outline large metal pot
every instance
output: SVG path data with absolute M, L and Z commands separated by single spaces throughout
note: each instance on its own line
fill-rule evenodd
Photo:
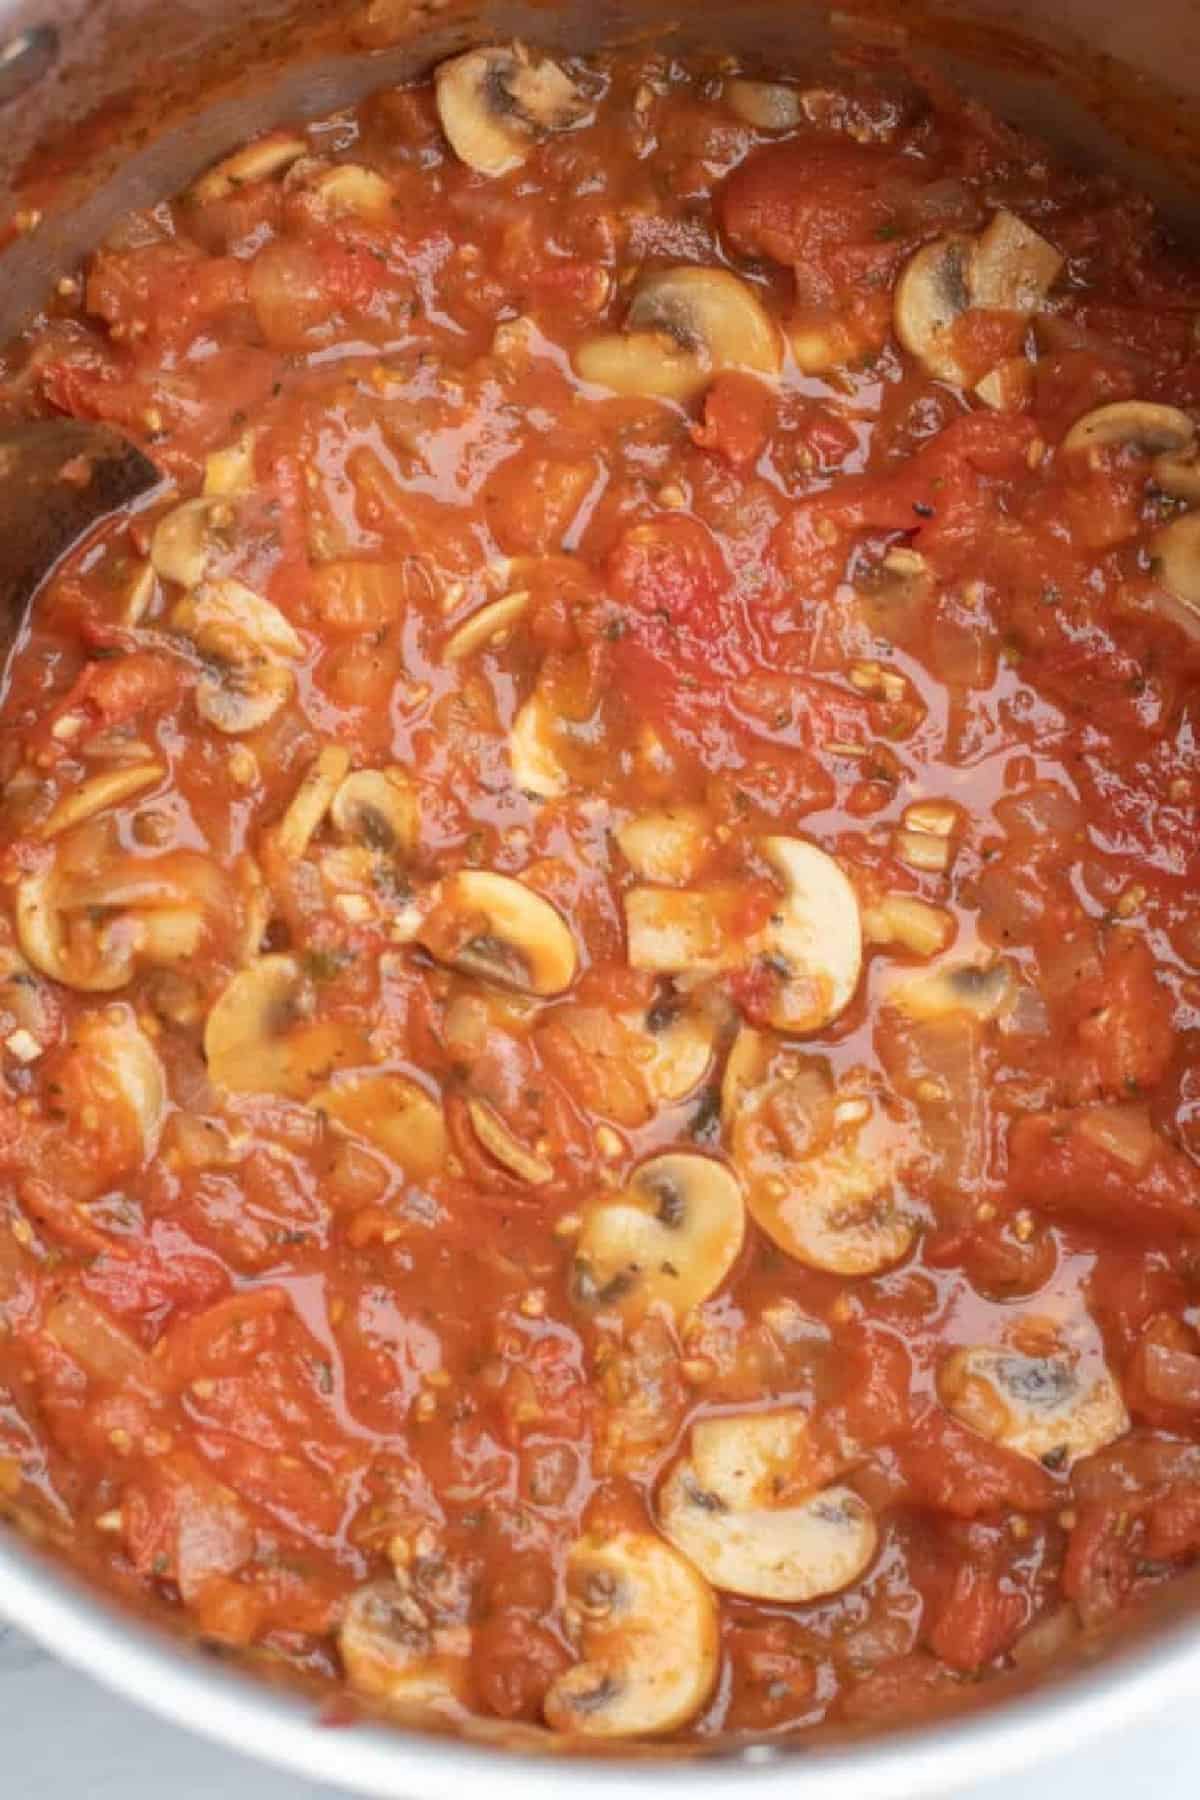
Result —
M 782 62 L 821 53 L 843 30 L 889 40 L 900 29 L 964 84 L 1077 153 L 1121 167 L 1155 195 L 1182 227 L 1200 219 L 1200 4 L 1195 0 L 1056 0 L 852 0 L 832 14 L 816 0 L 689 0 L 685 24 L 660 0 L 208 0 L 0 0 L 0 199 L 46 211 L 40 229 L 15 241 L 1 259 L 0 340 L 34 309 L 50 280 L 84 253 L 123 212 L 171 193 L 250 132 L 284 117 L 330 110 L 389 80 L 423 69 L 466 42 L 516 32 L 546 44 L 587 48 L 654 25 L 673 28 L 678 43 L 717 43 Z M 1089 1643 L 1050 1679 L 1008 1678 L 988 1685 L 971 1714 L 882 1735 L 700 1755 L 641 1750 L 596 1759 L 531 1753 L 496 1739 L 467 1742 L 369 1724 L 335 1731 L 316 1717 L 311 1701 L 222 1668 L 161 1629 L 123 1615 L 62 1571 L 32 1540 L 0 1525 L 0 1610 L 57 1654 L 176 1722 L 297 1771 L 370 1795 L 439 1800 L 478 1780 L 499 1800 L 576 1788 L 648 1797 L 665 1788 L 782 1796 L 802 1780 L 805 1800 L 920 1800 L 1012 1772 L 1136 1723 L 1200 1693 L 1200 1569 L 1162 1594 L 1160 1604 L 1114 1640 Z

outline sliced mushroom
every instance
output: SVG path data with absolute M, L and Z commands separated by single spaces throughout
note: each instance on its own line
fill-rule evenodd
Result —
M 838 1016 L 852 1000 L 861 971 L 862 935 L 858 903 L 852 886 L 834 859 L 805 840 L 779 836 L 760 840 L 760 847 L 784 883 L 784 904 L 752 944 L 752 955 L 765 956 L 783 978 L 770 1003 L 769 1020 L 777 1029 L 800 1033 L 818 1030 Z
M 682 266 L 648 276 L 639 284 L 627 313 L 624 331 L 587 340 L 574 354 L 574 367 L 581 378 L 620 393 L 684 400 L 699 392 L 720 369 L 740 367 L 771 376 L 778 372 L 783 357 L 779 329 L 753 289 L 729 271 L 705 266 Z
M 109 771 L 89 778 L 59 800 L 41 826 L 40 835 L 45 839 L 49 839 L 122 802 L 160 781 L 166 772 L 164 765 L 151 762 Z
M 962 384 L 969 378 L 954 343 L 954 325 L 971 308 L 1000 309 L 1028 317 L 1041 304 L 1061 269 L 1063 258 L 1053 246 L 1010 212 L 999 211 L 978 238 L 955 232 L 924 246 L 910 260 L 897 283 L 894 298 L 894 323 L 899 342 L 937 378 Z
M 1200 513 L 1187 513 L 1173 520 L 1154 534 L 1149 543 L 1153 572 L 1168 590 L 1190 610 L 1200 612 Z
M 444 882 L 437 905 L 421 927 L 420 939 L 435 956 L 466 973 L 505 987 L 545 997 L 563 992 L 574 981 L 578 966 L 578 952 L 570 929 L 553 904 L 515 878 L 486 871 L 461 871 Z
M 394 1074 L 353 1074 L 314 1094 L 309 1104 L 347 1130 L 377 1146 L 410 1177 L 420 1180 L 435 1174 L 445 1165 L 447 1143 L 442 1107 L 413 1080 Z
M 568 130 L 584 121 L 591 109 L 565 71 L 549 57 L 534 58 L 522 44 L 478 48 L 439 66 L 434 77 L 437 109 L 444 132 L 459 160 L 481 173 L 495 178 L 511 172 L 525 160 L 539 135 Z
M 585 1207 L 572 1272 L 572 1294 L 578 1305 L 592 1312 L 614 1310 L 627 1319 L 636 1319 L 658 1302 L 680 1316 L 715 1292 L 739 1254 L 744 1236 L 745 1209 L 740 1182 L 728 1167 L 707 1156 L 689 1152 L 667 1152 L 641 1165 L 623 1193 L 601 1193 Z
M 1063 450 L 1070 453 L 1127 446 L 1151 455 L 1168 453 L 1175 455 L 1188 451 L 1195 444 L 1196 430 L 1191 419 L 1179 409 L 1169 405 L 1144 401 L 1131 400 L 1103 405 L 1084 414 L 1073 424 L 1062 441 Z
M 156 1151 L 167 1100 L 166 1078 L 156 1050 L 129 1007 L 117 1004 L 83 1016 L 73 1031 L 66 1055 L 89 1065 L 88 1084 L 98 1109 L 107 1116 L 112 1109 L 123 1109 L 135 1125 L 144 1159 Z
M 975 240 L 964 234 L 952 234 L 924 246 L 909 260 L 896 285 L 894 300 L 894 324 L 899 343 L 937 378 L 958 383 L 967 376 L 953 343 L 953 327 L 971 306 L 970 269 Z
M 534 798 L 557 799 L 567 792 L 570 785 L 568 774 L 557 757 L 551 741 L 553 715 L 540 694 L 535 690 L 518 711 L 509 734 L 508 745 L 510 763 L 514 784 L 523 793 Z
M 1067 1354 L 1032 1356 L 1002 1348 L 972 1347 L 955 1350 L 938 1371 L 938 1391 L 943 1404 L 962 1422 L 985 1437 L 1027 1457 L 1052 1460 L 1055 1466 L 1066 1466 L 1103 1448 L 1129 1430 L 1130 1422 L 1119 1388 L 1107 1368 L 1089 1376 L 1074 1357 Z
M 276 131 L 246 146 L 217 164 L 196 182 L 190 192 L 190 197 L 202 205 L 227 198 L 238 189 L 251 183 L 267 180 L 283 171 L 306 152 L 308 147 L 305 139 L 294 133 Z
M 709 853 L 711 822 L 704 807 L 682 804 L 632 818 L 616 830 L 614 834 L 622 854 L 641 881 L 663 884 L 684 884 L 697 878 Z
M 192 639 L 206 653 L 238 662 L 261 653 L 296 660 L 304 655 L 304 642 L 280 610 L 273 604 L 236 579 L 205 582 L 177 604 L 172 613 L 169 625 Z
M 1177 454 L 1168 452 L 1156 457 L 1152 467 L 1152 477 L 1157 488 L 1164 494 L 1193 506 L 1200 505 L 1200 455 L 1194 444 L 1189 450 Z
M 898 1007 L 910 1017 L 919 1020 L 939 1019 L 958 1013 L 969 1014 L 982 1023 L 1001 1017 L 1015 1004 L 1018 988 L 1012 964 L 1003 959 L 990 964 L 950 963 L 916 976 L 907 976 L 893 983 L 887 993 L 888 1002 Z
M 469 1687 L 471 1628 L 458 1623 L 435 1623 L 407 1584 L 399 1580 L 381 1580 L 357 1589 L 347 1603 L 339 1634 L 339 1650 L 349 1684 L 354 1690 L 403 1712 L 456 1714 L 464 1711 Z
M 18 938 L 25 956 L 40 972 L 65 985 L 88 992 L 110 992 L 129 983 L 140 961 L 168 964 L 194 956 L 208 930 L 238 919 L 238 907 L 226 877 L 212 860 L 196 852 L 175 852 L 156 858 L 115 856 L 86 873 L 75 874 L 56 863 L 22 880 L 16 889 L 15 912 Z
M 294 689 L 294 677 L 289 669 L 259 657 L 247 661 L 226 663 L 203 673 L 197 683 L 195 692 L 197 712 L 205 721 L 224 734 L 235 736 L 256 731 L 268 722 L 290 698 Z
M 606 1536 L 594 1532 L 576 1541 L 567 1556 L 567 1590 L 580 1615 L 580 1648 L 583 1659 L 555 1681 L 545 1698 L 545 1718 L 554 1729 L 588 1737 L 623 1738 L 661 1735 L 682 1726 L 701 1709 L 713 1688 L 718 1666 L 718 1613 L 711 1590 L 688 1561 L 652 1532 L 618 1531 Z
M 739 77 L 725 82 L 723 96 L 730 108 L 739 119 L 758 130 L 788 130 L 799 124 L 804 114 L 799 90 L 779 83 L 760 81 Z
M 330 745 L 321 751 L 307 770 L 275 831 L 275 841 L 280 854 L 290 861 L 297 861 L 302 857 L 347 777 L 350 760 L 349 752 L 340 746 Z
M 623 1024 L 637 1036 L 637 1070 L 651 1098 L 659 1104 L 675 1104 L 699 1088 L 713 1066 L 719 1028 L 715 1015 L 696 1004 L 667 1009 L 664 1017 L 662 1008 L 656 1004 L 644 1015 L 624 1015 Z
M 324 171 L 312 181 L 310 189 L 324 208 L 333 213 L 352 215 L 372 224 L 385 223 L 393 214 L 396 196 L 394 186 L 377 172 L 360 164 L 344 163 Z
M 408 773 L 398 766 L 383 769 L 355 771 L 342 781 L 329 809 L 332 822 L 341 835 L 383 855 L 410 855 L 415 849 L 419 838 L 420 814 L 418 794 Z
M 1059 251 L 1017 216 L 1003 208 L 996 213 L 976 240 L 969 273 L 971 303 L 974 307 L 1010 311 L 1028 316 L 1041 304 L 1063 267 L 1064 259 Z
M 741 1069 L 736 1083 L 727 1071 L 722 1095 L 730 1107 L 733 1161 L 745 1185 L 746 1205 L 753 1219 L 784 1252 L 808 1266 L 847 1277 L 877 1273 L 901 1260 L 910 1251 L 916 1230 L 898 1180 L 905 1158 L 913 1153 L 902 1126 L 884 1111 L 865 1078 L 852 1071 L 835 1087 L 824 1060 L 781 1049 L 772 1056 L 769 1041 L 756 1035 L 740 1053 Z
M 503 642 L 516 624 L 528 609 L 530 593 L 518 591 L 501 596 L 478 609 L 455 630 L 447 641 L 443 653 L 444 660 L 451 662 L 463 660 L 497 641 Z
M 504 1168 L 528 1185 L 543 1186 L 553 1180 L 555 1171 L 552 1163 L 529 1149 L 517 1139 L 496 1109 L 487 1102 L 476 1097 L 466 1100 L 466 1109 L 477 1138 L 484 1149 Z
M 805 1492 L 805 1462 L 809 1460 L 807 1419 L 801 1411 L 791 1410 L 705 1419 L 692 1428 L 690 1452 L 674 1465 L 659 1496 L 659 1516 L 664 1532 L 715 1588 L 749 1597 L 798 1604 L 838 1592 L 859 1579 L 874 1556 L 879 1536 L 871 1510 L 854 1491 L 841 1485 Z
M 311 995 L 299 963 L 289 955 L 264 955 L 232 978 L 210 1011 L 205 1027 L 204 1050 L 210 1078 L 216 1086 L 240 1093 L 272 1093 L 301 1099 L 326 1083 L 334 1069 L 362 1061 L 365 1049 L 360 1032 L 343 1022 L 314 1020 Z
M 204 579 L 214 558 L 226 548 L 221 529 L 231 523 L 232 516 L 227 498 L 209 495 L 184 501 L 161 516 L 156 525 L 150 541 L 150 560 L 156 575 L 190 589 L 199 585 Z

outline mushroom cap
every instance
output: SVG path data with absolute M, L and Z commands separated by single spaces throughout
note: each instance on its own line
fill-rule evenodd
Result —
M 453 1715 L 462 1713 L 467 1696 L 471 1634 L 467 1626 L 432 1626 L 419 1602 L 397 1581 L 382 1579 L 359 1588 L 351 1595 L 344 1612 L 337 1642 L 348 1682 L 358 1693 L 384 1701 L 397 1710 L 416 1713 L 447 1712 Z
M 221 546 L 217 522 L 230 517 L 229 501 L 221 496 L 207 495 L 182 501 L 160 517 L 152 534 L 149 553 L 151 565 L 160 578 L 168 579 L 188 589 L 195 587 L 205 578 L 211 557 Z
M 591 1311 L 614 1311 L 634 1320 L 658 1302 L 680 1315 L 701 1302 L 718 1288 L 739 1254 L 744 1237 L 745 1210 L 740 1181 L 726 1165 L 699 1153 L 674 1151 L 652 1158 L 636 1171 L 624 1192 L 600 1194 L 585 1207 L 572 1274 L 572 1291 L 577 1304 Z
M 664 1532 L 716 1588 L 752 1597 L 799 1604 L 840 1590 L 859 1579 L 875 1553 L 878 1532 L 870 1508 L 852 1489 L 840 1485 L 804 1493 L 806 1466 L 810 1461 L 807 1418 L 795 1408 L 775 1413 L 739 1415 L 703 1420 L 693 1428 L 690 1454 L 675 1463 L 659 1496 L 659 1516 Z
M 623 331 L 588 340 L 575 351 L 574 366 L 581 378 L 620 393 L 684 400 L 699 392 L 720 369 L 739 367 L 764 375 L 777 375 L 783 357 L 779 329 L 752 287 L 728 270 L 702 265 L 685 265 L 650 274 L 640 282 L 631 300 Z
M 190 198 L 203 205 L 226 198 L 247 184 L 267 180 L 283 171 L 308 151 L 307 140 L 295 133 L 280 130 L 271 133 L 245 146 L 219 162 L 198 179 L 190 191 Z
M 201 649 L 232 661 L 264 656 L 299 659 L 304 655 L 304 642 L 279 608 L 240 581 L 229 578 L 198 584 L 173 610 L 169 625 L 193 639 Z
M 1152 455 L 1186 452 L 1196 441 L 1196 428 L 1187 414 L 1170 405 L 1137 400 L 1107 403 L 1089 411 L 1076 420 L 1062 440 L 1062 450 L 1073 453 L 1092 449 L 1129 445 Z
M 556 799 L 566 793 L 570 785 L 567 773 L 556 755 L 551 739 L 552 712 L 536 689 L 519 709 L 509 732 L 508 751 L 514 785 L 524 794 L 543 799 Z
M 953 326 L 971 305 L 969 278 L 974 239 L 956 232 L 926 245 L 909 260 L 896 285 L 894 296 L 894 328 L 901 345 L 937 378 L 962 384 L 968 375 L 953 345 Z
M 940 1365 L 937 1390 L 944 1405 L 968 1427 L 1015 1452 L 1035 1460 L 1051 1456 L 1066 1466 L 1103 1448 L 1129 1430 L 1130 1422 L 1119 1388 L 1106 1368 L 1089 1375 L 1078 1359 L 1067 1354 L 1032 1356 L 1007 1349 L 978 1346 L 957 1349 Z
M 410 853 L 416 848 L 419 834 L 419 802 L 416 788 L 405 770 L 397 767 L 354 771 L 341 780 L 330 806 L 330 817 L 335 828 L 345 836 L 383 854 Z
M 308 1103 L 343 1128 L 377 1146 L 412 1179 L 424 1179 L 440 1171 L 446 1161 L 446 1130 L 441 1106 L 415 1081 L 396 1074 L 352 1073 L 314 1094 Z
M 454 630 L 443 648 L 443 659 L 448 662 L 463 660 L 508 634 L 528 609 L 531 595 L 526 591 L 514 591 L 492 600 L 476 610 Z
M 983 1023 L 1001 1016 L 1010 1010 L 1016 999 L 1018 987 L 1012 963 L 1002 958 L 987 965 L 955 960 L 915 975 L 906 972 L 889 986 L 886 1000 L 916 1020 L 930 1020 L 967 1013 Z
M 1200 613 L 1200 513 L 1185 513 L 1171 521 L 1154 534 L 1149 545 L 1155 574 L 1169 591 L 1188 608 Z
M 784 1252 L 808 1266 L 849 1277 L 876 1273 L 900 1261 L 910 1250 L 916 1230 L 897 1180 L 901 1160 L 911 1147 L 901 1126 L 884 1114 L 867 1086 L 847 1078 L 835 1089 L 823 1062 L 783 1054 L 757 1086 L 744 1085 L 733 1118 L 733 1160 L 745 1184 L 746 1206 L 755 1221 Z
M 439 954 L 434 929 L 445 930 L 457 919 L 479 928 L 446 960 L 463 972 L 506 987 L 544 997 L 561 993 L 572 984 L 578 969 L 578 953 L 571 930 L 552 903 L 515 878 L 486 871 L 466 870 L 449 877 L 443 885 L 437 906 L 423 928 L 434 955 Z
M 356 1029 L 336 1021 L 308 1021 L 305 1014 L 306 986 L 300 964 L 290 956 L 274 954 L 261 957 L 233 977 L 210 1011 L 205 1025 L 204 1050 L 210 1078 L 216 1086 L 243 1093 L 275 1093 L 301 1099 L 327 1080 L 335 1067 L 362 1060 L 364 1046 Z
M 678 1728 L 699 1712 L 711 1692 L 718 1668 L 718 1612 L 711 1590 L 689 1561 L 654 1533 L 626 1531 L 605 1535 L 593 1532 L 576 1541 L 567 1556 L 566 1585 L 582 1611 L 580 1646 L 583 1659 L 553 1683 L 543 1704 L 547 1722 L 556 1730 L 590 1737 L 613 1738 L 657 1736 Z
M 862 963 L 862 932 L 858 903 L 853 887 L 835 860 L 809 841 L 783 836 L 760 839 L 760 847 L 784 883 L 784 903 L 754 945 L 756 954 L 768 954 L 774 966 L 786 965 L 789 974 L 771 1001 L 770 1023 L 778 1029 L 795 1033 L 818 1031 L 845 1010 L 856 990 Z
M 539 133 L 568 130 L 589 115 L 590 107 L 562 68 L 550 58 L 533 59 L 521 45 L 480 47 L 439 65 L 434 75 L 436 104 L 443 131 L 459 159 L 480 173 L 496 178 L 512 171 L 526 159 Z

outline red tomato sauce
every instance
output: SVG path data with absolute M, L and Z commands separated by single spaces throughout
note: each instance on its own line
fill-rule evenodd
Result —
M 119 425 L 159 464 L 164 485 L 84 543 L 41 592 L 0 710 L 0 1502 L 107 1587 L 211 1640 L 407 1717 L 484 1715 L 589 1738 L 776 1733 L 919 1714 L 974 1691 L 976 1677 L 1048 1661 L 1132 1611 L 1200 1553 L 1200 834 L 1197 830 L 1199 269 L 1173 252 L 1145 203 L 903 72 L 761 82 L 646 52 L 556 66 L 507 49 L 244 149 L 171 204 L 127 221 L 2 360 L 5 415 L 73 414 Z

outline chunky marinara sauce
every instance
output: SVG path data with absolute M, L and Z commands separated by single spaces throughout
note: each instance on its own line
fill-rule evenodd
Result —
M 1181 1571 L 1200 1549 L 1200 927 L 1197 920 L 1200 272 L 1169 254 L 1148 205 L 1103 176 L 1080 174 L 926 78 L 845 66 L 832 81 L 761 80 L 653 54 L 557 65 L 517 46 L 472 52 L 421 85 L 245 147 L 174 203 L 129 219 L 6 359 L 7 409 L 112 420 L 157 460 L 164 485 L 96 533 L 47 586 L 14 659 L 0 722 L 3 1108 L 0 1118 L 0 1493 L 11 1511 L 128 1599 L 176 1611 L 196 1634 L 410 1715 L 537 1722 L 580 1738 L 777 1731 L 927 1710 L 988 1673 L 1057 1657 Z

